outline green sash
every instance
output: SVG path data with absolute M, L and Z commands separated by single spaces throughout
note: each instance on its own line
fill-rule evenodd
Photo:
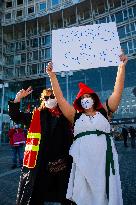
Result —
M 115 175 L 115 172 L 114 163 L 112 149 L 111 142 L 110 133 L 103 132 L 103 131 L 96 130 L 94 131 L 88 131 L 77 134 L 74 138 L 75 141 L 78 138 L 82 137 L 86 135 L 95 134 L 98 136 L 102 135 L 102 134 L 106 135 L 107 148 L 106 153 L 106 165 L 105 169 L 106 179 L 106 191 L 108 201 L 109 199 L 109 181 L 110 171 L 110 167 L 111 167 L 113 175 Z

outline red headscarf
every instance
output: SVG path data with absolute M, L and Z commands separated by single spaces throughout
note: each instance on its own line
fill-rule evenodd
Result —
M 93 89 L 90 88 L 85 84 L 81 82 L 77 85 L 79 85 L 79 89 L 80 89 L 76 97 L 76 98 L 73 103 L 74 108 L 80 112 L 83 112 L 84 110 L 80 104 L 79 102 L 81 98 L 81 96 L 83 96 L 85 94 L 95 94 L 98 98 L 98 103 L 97 110 L 101 109 L 102 107 L 103 109 L 102 103 L 101 103 L 99 98 Z

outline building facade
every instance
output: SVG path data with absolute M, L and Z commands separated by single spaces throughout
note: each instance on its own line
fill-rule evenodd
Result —
M 1 8 L 0 46 L 1 48 L 0 59 L 0 74 L 2 82 L 9 82 L 9 87 L 5 88 L 4 99 L 4 114 L 8 111 L 7 104 L 8 98 L 14 98 L 17 91 L 30 85 L 34 88 L 33 94 L 26 99 L 22 104 L 22 109 L 26 109 L 27 104 L 38 105 L 38 100 L 41 90 L 46 87 L 50 87 L 50 83 L 45 71 L 46 64 L 52 59 L 51 53 L 52 43 L 51 44 L 52 34 L 52 30 L 62 28 L 83 25 L 104 23 L 112 21 L 116 22 L 121 45 L 125 52 L 128 56 L 129 60 L 126 71 L 126 76 L 125 87 L 121 103 L 116 113 L 114 118 L 118 119 L 125 118 L 129 118 L 135 122 L 136 112 L 136 97 L 134 92 L 136 85 L 136 0 L 3 0 Z M 58 76 L 63 92 L 68 101 L 72 103 L 76 95 L 78 88 L 77 84 L 82 81 L 93 88 L 99 95 L 102 102 L 105 101 L 113 89 L 117 70 L 114 66 L 110 68 L 89 69 L 85 71 L 71 72 L 63 73 Z M 0 95 L 2 95 L 2 91 L 0 88 Z

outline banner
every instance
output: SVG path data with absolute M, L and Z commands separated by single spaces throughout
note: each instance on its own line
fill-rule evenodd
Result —
M 114 66 L 118 66 L 119 62 L 119 55 L 121 54 L 121 50 L 119 38 L 117 31 L 116 25 L 113 21 L 109 23 L 106 23 L 90 25 L 61 29 L 52 31 L 52 61 L 54 66 L 54 70 L 57 72 L 63 71 L 78 70 L 94 68 Z

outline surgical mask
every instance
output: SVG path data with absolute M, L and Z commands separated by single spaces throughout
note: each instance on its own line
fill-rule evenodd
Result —
M 81 99 L 81 104 L 84 109 L 88 109 L 92 107 L 94 103 L 92 98 L 88 97 L 90 98 L 87 98 Z
M 57 106 L 57 102 L 56 98 L 53 99 L 49 98 L 48 100 L 44 101 L 46 107 L 50 109 L 55 108 Z

